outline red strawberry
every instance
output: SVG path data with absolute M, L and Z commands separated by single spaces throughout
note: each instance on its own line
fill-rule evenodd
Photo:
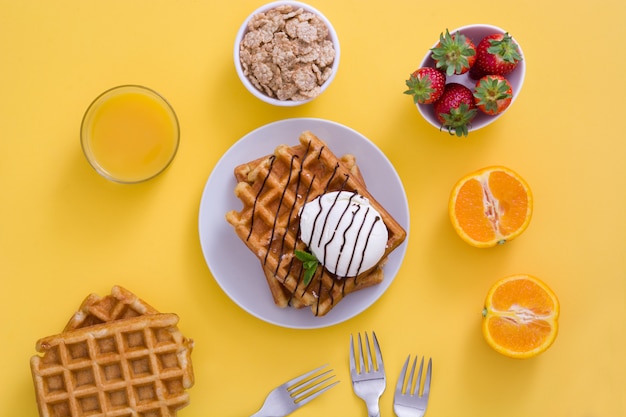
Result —
M 475 102 L 478 109 L 489 115 L 495 115 L 504 111 L 510 104 L 512 100 L 512 88 L 509 82 L 501 75 L 486 75 L 478 81 L 474 93 Z
M 459 32 L 451 35 L 447 29 L 445 33 L 441 33 L 439 42 L 432 50 L 431 58 L 436 62 L 436 68 L 441 69 L 448 76 L 455 74 L 462 74 L 467 72 L 473 65 L 476 59 L 476 50 L 475 46 L 471 40 Z
M 477 112 L 473 95 L 470 89 L 458 83 L 449 83 L 446 86 L 443 94 L 439 100 L 434 103 L 434 107 L 435 113 L 438 119 L 442 124 L 441 129 L 446 128 L 450 134 L 456 134 L 456 136 L 467 136 L 469 127 Z
M 480 41 L 476 49 L 476 62 L 469 74 L 475 79 L 479 79 L 483 76 L 489 74 L 505 75 L 514 70 L 522 59 L 518 46 L 509 34 L 492 34 L 485 37 Z
M 414 103 L 429 104 L 439 99 L 443 93 L 445 85 L 446 77 L 442 72 L 436 69 L 428 67 L 422 67 L 411 74 L 409 79 L 405 81 L 408 88 L 404 93 L 413 96 Z

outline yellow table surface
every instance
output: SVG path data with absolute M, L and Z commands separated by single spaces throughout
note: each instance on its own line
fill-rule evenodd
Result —
M 249 95 L 236 76 L 232 58 L 234 36 L 241 21 L 263 1 L 70 1 L 0 0 L 0 265 L 1 293 L 0 416 L 35 417 L 37 413 L 29 366 L 38 339 L 58 332 L 88 293 L 107 294 L 114 283 L 127 287 L 161 311 L 178 313 L 182 332 L 196 341 L 193 355 L 196 383 L 190 391 L 192 403 L 179 416 L 246 416 L 257 410 L 271 388 L 303 371 L 326 362 L 335 368 L 341 384 L 297 412 L 297 416 L 366 416 L 365 404 L 353 394 L 349 375 L 347 350 L 350 333 L 375 330 L 382 346 L 388 377 L 387 390 L 381 398 L 382 416 L 392 416 L 393 386 L 408 353 L 433 356 L 434 372 L 428 416 L 528 416 L 609 417 L 626 416 L 626 144 L 624 132 L 626 5 L 622 0 L 566 1 L 489 2 L 349 1 L 317 0 L 310 2 L 332 21 L 341 38 L 341 67 L 331 87 L 316 101 L 296 108 L 274 108 Z M 391 288 L 363 314 L 329 328 L 305 330 L 280 328 L 249 315 L 228 298 L 213 278 L 203 258 L 198 235 L 198 209 L 203 186 L 219 158 L 241 136 L 268 123 L 292 117 L 315 117 L 339 122 L 367 136 L 387 155 L 404 183 L 410 208 L 410 233 L 405 260 Z M 509 30 L 523 46 L 527 64 L 526 82 L 517 101 L 497 123 L 459 139 L 427 125 L 404 92 L 404 81 L 442 30 L 473 23 L 489 23 Z M 172 166 L 160 177 L 140 185 L 118 185 L 100 178 L 82 156 L 78 134 L 82 114 L 93 98 L 108 87 L 135 82 L 158 90 L 173 104 L 181 124 L 181 146 Z M 491 250 L 475 249 L 458 239 L 447 218 L 447 200 L 453 183 L 465 173 L 490 164 L 503 164 L 519 172 L 531 185 L 536 201 L 531 227 L 517 240 Z M 561 298 L 560 334 L 550 350 L 531 360 L 513 360 L 497 354 L 483 340 L 480 329 L 482 303 L 488 289 L 497 279 L 515 273 L 532 273 L 547 282 Z

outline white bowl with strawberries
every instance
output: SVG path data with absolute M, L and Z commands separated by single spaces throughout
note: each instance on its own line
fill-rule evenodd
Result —
M 509 33 L 499 27 L 483 24 L 474 24 L 442 32 L 438 40 L 424 57 L 418 69 L 413 72 L 406 81 L 407 89 L 404 94 L 411 95 L 421 115 L 433 126 L 457 136 L 467 136 L 469 132 L 477 130 L 494 122 L 511 106 L 518 96 L 525 78 L 525 61 L 521 46 Z

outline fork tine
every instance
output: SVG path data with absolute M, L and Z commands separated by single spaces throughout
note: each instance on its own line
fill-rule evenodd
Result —
M 298 406 L 302 406 L 323 393 L 340 382 L 338 380 L 331 383 L 329 383 L 336 375 L 327 375 L 334 370 L 331 369 L 316 376 L 307 382 L 308 384 L 304 390 L 295 392 L 292 396 L 295 402 Z M 300 385 L 301 388 L 304 385 Z
M 415 388 L 413 388 L 413 384 L 416 376 L 415 372 L 416 370 L 417 361 L 417 357 L 415 357 L 412 364 L 408 383 L 407 384 L 406 390 L 405 392 L 410 395 L 415 395 L 416 393 L 419 389 L 420 382 L 419 381 L 420 375 L 417 375 L 417 381 L 415 384 Z M 421 367 L 420 369 L 420 374 L 421 372 Z
M 372 355 L 370 341 L 367 333 L 365 333 L 365 341 L 367 348 L 367 359 L 368 365 L 367 363 L 368 368 L 368 372 L 372 372 L 372 371 L 376 370 L 376 365 L 374 362 L 374 356 Z M 374 339 L 375 341 L 375 337 L 374 335 Z
M 368 373 L 374 371 L 384 371 L 384 366 L 381 351 L 375 332 L 372 332 L 372 341 L 374 348 L 374 354 L 372 354 L 372 350 L 368 334 L 366 331 L 364 334 L 364 341 L 362 334 L 358 332 L 355 347 L 355 339 L 351 333 L 350 338 L 350 369 L 351 373 L 356 374 Z M 355 349 L 358 355 L 358 369 L 357 366 L 357 361 L 355 357 Z
M 381 350 L 376 336 L 375 332 L 372 332 L 374 346 L 375 350 L 376 360 L 376 366 L 377 370 L 384 370 L 384 364 L 382 358 Z M 371 352 L 370 354 L 370 361 L 371 359 Z M 369 345 L 368 343 L 368 347 L 369 349 Z
M 412 394 L 413 395 L 419 395 L 422 378 L 424 361 L 424 357 L 423 356 L 420 362 L 419 370 L 417 375 L 417 379 L 414 390 Z M 417 355 L 414 363 L 414 367 L 417 360 Z
M 365 359 L 365 351 L 363 350 L 362 339 L 360 332 L 358 335 L 359 362 L 359 373 L 362 373 L 368 371 L 366 370 L 364 361 Z M 365 335 L 365 341 L 368 354 L 369 352 L 369 343 L 367 333 Z M 367 355 L 369 360 L 370 355 Z
M 422 391 L 420 396 L 420 388 L 422 385 L 422 378 L 425 358 L 422 357 L 419 368 L 416 373 L 418 356 L 416 356 L 411 364 L 411 368 L 407 378 L 407 371 L 410 363 L 411 355 L 409 355 L 405 361 L 396 385 L 396 391 L 398 394 L 418 396 L 427 398 L 429 394 L 432 371 L 432 358 L 429 359 Z M 415 387 L 412 386 L 415 380 Z M 406 381 L 406 388 L 404 384 Z
M 400 374 L 396 385 L 396 393 L 398 394 L 402 394 L 403 390 L 404 382 L 406 378 L 406 373 L 408 366 L 410 358 L 410 354 L 406 360 L 404 364 Z
M 328 365 L 322 365 L 322 366 L 312 370 L 292 379 L 282 385 L 285 387 L 289 390 L 296 388 L 301 385 L 302 385 L 303 382 L 307 380 L 307 378 L 323 369 L 323 368 L 327 366 Z M 326 371 L 329 372 L 331 371 Z
M 354 341 L 352 333 L 350 336 L 350 347 L 349 351 L 350 355 L 350 369 L 351 373 L 356 373 L 356 367 L 354 353 Z
M 426 374 L 423 391 L 422 396 L 426 398 L 428 398 L 429 394 L 431 379 L 432 369 L 432 358 L 429 358 Z
M 298 406 L 301 406 L 306 404 L 310 401 L 316 398 L 323 393 L 338 384 L 340 381 L 336 380 L 338 381 L 335 381 L 331 384 L 327 385 L 303 399 L 297 401 Z

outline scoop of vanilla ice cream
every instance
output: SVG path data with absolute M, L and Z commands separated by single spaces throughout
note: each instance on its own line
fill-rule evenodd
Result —
M 300 226 L 301 238 L 322 265 L 330 272 L 340 277 L 349 277 L 354 276 L 375 266 L 383 256 L 386 248 L 388 237 L 388 231 L 379 212 L 371 206 L 368 199 L 356 193 L 347 191 L 338 191 L 324 194 L 304 205 L 300 211 Z

